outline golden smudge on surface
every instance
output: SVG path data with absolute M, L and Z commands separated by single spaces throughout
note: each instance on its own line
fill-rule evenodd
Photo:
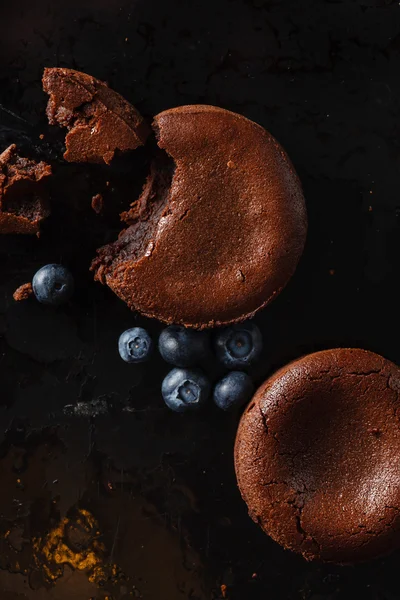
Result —
M 63 576 L 65 564 L 75 569 L 86 572 L 89 582 L 97 584 L 103 584 L 107 581 L 114 579 L 121 573 L 117 565 L 105 563 L 106 549 L 101 539 L 98 522 L 90 512 L 84 509 L 78 509 L 73 517 L 66 517 L 44 537 L 33 538 L 33 554 L 35 566 L 44 573 L 46 581 L 53 582 Z

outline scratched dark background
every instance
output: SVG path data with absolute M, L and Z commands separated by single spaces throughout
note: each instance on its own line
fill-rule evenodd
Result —
M 51 160 L 55 175 L 51 182 L 52 212 L 40 239 L 7 236 L 0 239 L 0 600 L 124 600 L 135 597 L 147 600 L 216 599 L 225 597 L 234 600 L 400 599 L 398 576 L 399 553 L 364 566 L 343 568 L 310 563 L 279 548 L 250 521 L 236 487 L 231 452 L 239 415 L 226 416 L 211 407 L 202 414 L 182 418 L 164 408 L 158 388 L 167 369 L 158 357 L 143 367 L 125 365 L 118 357 L 116 341 L 121 331 L 135 323 L 145 323 L 156 337 L 161 327 L 132 314 L 109 290 L 93 282 L 88 269 L 96 248 L 117 236 L 119 211 L 135 199 L 146 171 L 150 151 L 143 149 L 115 161 L 111 168 L 91 168 L 62 164 L 62 133 L 49 130 L 44 117 L 45 99 L 40 82 L 43 66 L 75 67 L 105 80 L 149 117 L 166 108 L 187 103 L 212 103 L 244 114 L 269 129 L 287 149 L 303 181 L 310 221 L 307 247 L 297 274 L 279 299 L 257 319 L 265 335 L 265 355 L 253 375 L 257 383 L 280 364 L 311 350 L 341 345 L 367 347 L 399 363 L 400 153 L 400 5 L 392 0 L 200 0 L 72 0 L 0 1 L 0 151 L 14 141 L 26 155 Z M 16 287 L 30 280 L 38 267 L 55 260 L 70 266 L 78 286 L 71 304 L 55 311 L 32 301 L 16 304 L 11 297 Z M 97 216 L 90 207 L 91 196 L 103 191 L 107 207 L 104 216 Z

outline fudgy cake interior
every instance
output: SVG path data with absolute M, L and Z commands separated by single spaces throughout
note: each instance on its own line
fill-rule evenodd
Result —
M 24 180 L 18 180 L 13 186 L 5 197 L 2 203 L 2 210 L 7 213 L 13 214 L 17 216 L 23 217 L 31 221 L 35 221 L 44 217 L 43 212 L 43 200 L 33 193 L 31 182 Z
M 121 214 L 121 218 L 129 227 L 121 232 L 117 241 L 102 248 L 98 251 L 98 256 L 92 263 L 92 270 L 96 271 L 95 278 L 105 284 L 105 275 L 110 268 L 115 269 L 126 260 L 133 260 L 138 261 L 142 256 L 151 254 L 152 248 L 151 242 L 154 237 L 158 225 L 167 208 L 171 184 L 175 167 L 173 160 L 166 155 L 163 151 L 159 150 L 150 167 L 150 171 L 140 196 L 131 206 L 129 210 Z
M 43 162 L 36 163 L 35 161 L 19 156 L 15 145 L 12 145 L 0 155 L 0 233 L 38 233 L 41 221 L 50 213 L 48 203 L 42 184 L 42 180 L 51 174 L 51 167 Z

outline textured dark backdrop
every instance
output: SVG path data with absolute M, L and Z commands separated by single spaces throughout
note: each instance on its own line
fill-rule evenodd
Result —
M 15 140 L 26 153 L 51 160 L 55 171 L 52 187 L 53 214 L 46 224 L 41 239 L 2 237 L 0 248 L 0 600 L 128 599 L 165 600 L 227 598 L 232 600 L 281 599 L 399 599 L 398 555 L 351 569 L 307 563 L 273 544 L 250 520 L 236 488 L 232 462 L 232 449 L 238 416 L 223 416 L 212 408 L 199 416 L 179 417 L 164 408 L 158 388 L 166 367 L 158 359 L 143 367 L 125 366 L 117 355 L 116 340 L 123 328 L 142 321 L 156 334 L 160 327 L 136 317 L 107 289 L 93 283 L 88 267 L 95 248 L 117 235 L 119 211 L 133 200 L 142 183 L 148 157 L 146 151 L 137 151 L 107 169 L 64 165 L 61 159 L 62 135 L 47 128 L 40 82 L 43 66 L 69 66 L 105 79 L 149 117 L 163 109 L 186 103 L 213 103 L 244 114 L 269 129 L 287 149 L 303 181 L 311 224 L 306 251 L 294 279 L 279 299 L 258 318 L 266 339 L 265 355 L 254 375 L 258 382 L 274 368 L 308 351 L 339 345 L 368 347 L 400 363 L 398 286 L 400 198 L 399 94 L 400 90 L 400 5 L 389 0 L 246 0 L 138 0 L 0 1 L 0 149 Z M 32 302 L 14 304 L 13 289 L 30 279 L 39 265 L 60 260 L 69 266 L 77 279 L 77 293 L 69 306 L 53 312 Z M 104 180 L 112 182 L 105 192 L 107 214 L 100 218 L 90 209 L 91 194 L 105 190 Z

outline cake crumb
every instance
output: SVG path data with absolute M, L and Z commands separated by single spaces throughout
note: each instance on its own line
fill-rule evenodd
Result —
M 224 584 L 222 584 L 220 590 L 221 588 L 221 593 L 223 598 L 224 598 L 228 597 L 226 596 L 227 590 L 227 586 Z
M 227 163 L 228 168 L 235 168 L 236 165 L 235 164 L 232 160 L 229 160 Z
M 381 437 L 380 436 L 382 433 L 380 429 L 378 428 L 372 428 L 370 431 L 371 434 L 377 437 Z
M 92 209 L 97 213 L 95 214 L 100 214 L 102 211 L 104 206 L 104 202 L 102 194 L 98 193 L 92 197 L 92 201 L 91 203 Z
M 32 283 L 26 283 L 18 287 L 15 291 L 13 295 L 13 299 L 18 302 L 27 300 L 33 293 Z
M 44 135 L 42 132 L 39 136 L 39 139 L 43 140 L 45 136 Z

